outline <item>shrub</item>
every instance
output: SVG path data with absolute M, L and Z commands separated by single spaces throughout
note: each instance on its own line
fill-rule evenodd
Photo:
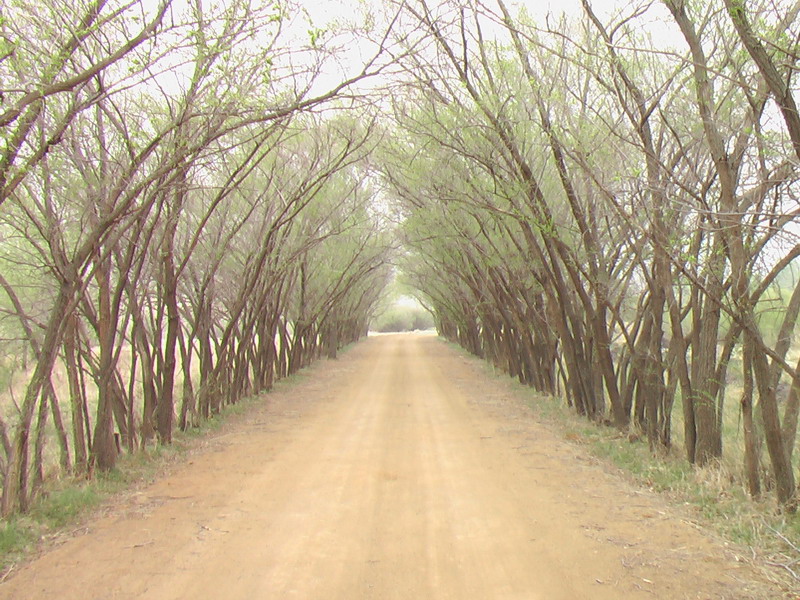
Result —
M 420 307 L 395 305 L 374 319 L 371 325 L 372 330 L 383 333 L 396 332 L 405 332 L 409 331 L 431 329 L 434 325 L 434 321 L 432 315 L 426 310 Z

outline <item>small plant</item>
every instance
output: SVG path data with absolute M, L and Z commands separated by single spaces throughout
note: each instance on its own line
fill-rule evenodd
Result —
M 0 558 L 0 567 L 5 566 L 9 558 L 19 554 L 33 542 L 34 538 L 30 529 L 22 526 L 17 518 L 4 522 L 0 522 L 0 557 L 7 557 L 4 561 Z
M 76 486 L 67 486 L 62 489 L 51 492 L 37 503 L 32 511 L 31 516 L 49 528 L 58 528 L 72 522 L 98 504 L 103 496 L 99 491 L 95 482 L 87 482 L 82 485 Z

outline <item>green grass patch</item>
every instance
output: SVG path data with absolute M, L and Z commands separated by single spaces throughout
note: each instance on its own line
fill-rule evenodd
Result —
M 6 563 L 0 563 L 4 567 L 9 564 L 29 547 L 37 538 L 32 528 L 21 523 L 20 519 L 15 518 L 11 520 L 0 523 L 0 556 L 5 557 Z
M 61 489 L 52 491 L 35 504 L 31 512 L 31 517 L 49 528 L 59 528 L 71 523 L 97 505 L 103 498 L 104 494 L 98 487 L 98 482 L 93 481 L 78 485 L 69 485 Z

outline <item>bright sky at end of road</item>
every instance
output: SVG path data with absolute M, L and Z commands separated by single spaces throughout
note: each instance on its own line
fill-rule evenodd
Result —
M 398 298 L 395 302 L 396 305 L 404 307 L 413 308 L 422 308 L 422 306 L 417 299 L 407 295 L 403 295 Z

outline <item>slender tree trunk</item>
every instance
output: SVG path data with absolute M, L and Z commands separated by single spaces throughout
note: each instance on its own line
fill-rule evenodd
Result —
M 117 451 L 114 435 L 114 387 L 112 381 L 113 374 L 114 332 L 115 325 L 112 321 L 110 282 L 110 264 L 106 263 L 98 266 L 96 278 L 99 292 L 98 325 L 98 339 L 100 347 L 97 419 L 95 425 L 92 448 L 92 459 L 95 466 L 102 471 L 110 471 L 116 466 Z
M 752 346 L 746 343 L 743 348 L 743 388 L 741 400 L 741 407 L 743 419 L 743 429 L 745 448 L 744 461 L 745 477 L 747 482 L 749 494 L 755 499 L 761 495 L 758 456 L 758 448 L 753 417 L 753 404 Z
M 62 470 L 67 473 L 71 471 L 71 463 L 69 447 L 68 434 L 64 425 L 62 414 L 54 388 L 50 384 L 48 392 L 48 397 L 50 404 L 56 436 L 59 446 L 59 461 Z
M 164 359 L 162 367 L 161 392 L 156 409 L 156 425 L 160 443 L 170 444 L 172 439 L 174 412 L 174 388 L 176 365 L 177 343 L 180 324 L 180 319 L 177 301 L 177 276 L 174 263 L 174 241 L 177 228 L 180 207 L 182 201 L 177 201 L 173 204 L 168 205 L 164 237 L 161 248 L 162 256 L 162 269 L 164 301 L 166 307 L 167 321 L 167 329 L 163 352 Z
M 27 468 L 29 457 L 29 441 L 34 413 L 43 388 L 49 379 L 53 367 L 63 331 L 66 313 L 75 293 L 75 283 L 65 282 L 60 286 L 58 295 L 52 308 L 37 362 L 22 402 L 20 419 L 15 429 L 11 452 L 7 464 L 2 496 L 2 516 L 8 516 L 18 508 L 24 511 L 28 505 L 27 488 Z

